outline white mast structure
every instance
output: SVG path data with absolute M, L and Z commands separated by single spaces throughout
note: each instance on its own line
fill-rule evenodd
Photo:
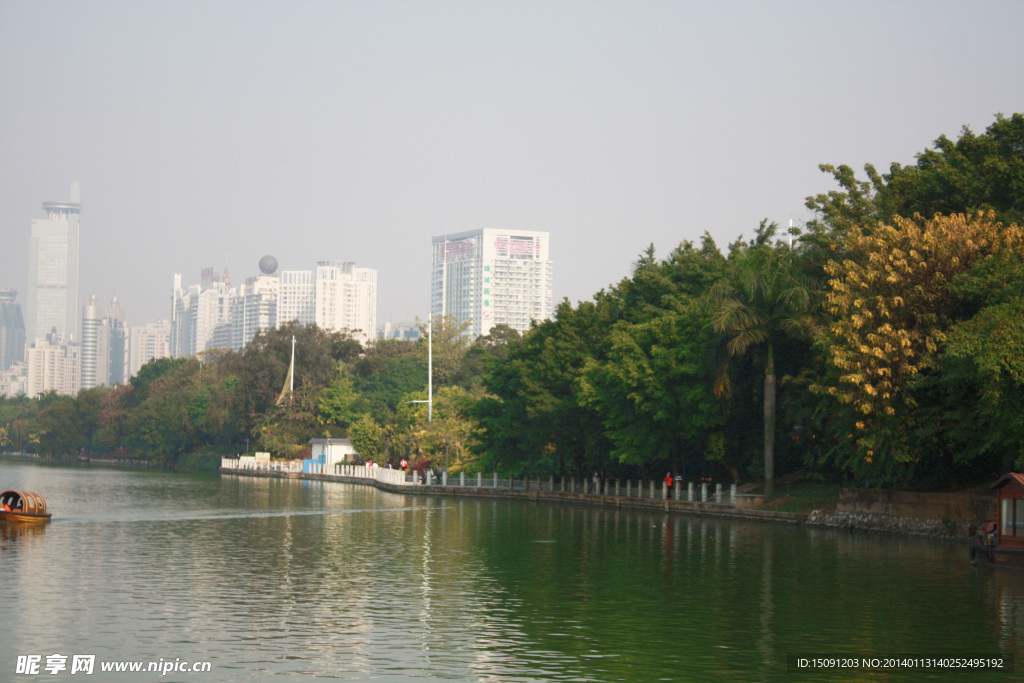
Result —
M 432 311 L 428 315 L 428 423 L 432 421 Z
M 432 311 L 428 315 L 428 400 L 415 400 L 405 401 L 405 403 L 428 403 L 428 423 L 432 421 Z
M 291 357 L 289 373 L 290 383 L 289 391 L 291 395 L 294 390 L 294 370 L 295 348 L 296 340 L 293 334 L 292 341 Z
M 276 404 L 280 404 L 284 400 L 286 391 L 290 399 L 294 391 L 294 371 L 295 349 L 296 340 L 293 334 L 292 341 L 291 358 L 287 377 L 281 392 L 277 399 Z

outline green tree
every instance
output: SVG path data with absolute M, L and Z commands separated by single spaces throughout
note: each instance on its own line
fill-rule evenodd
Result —
M 607 463 L 609 445 L 598 411 L 579 401 L 579 380 L 587 359 L 602 353 L 608 334 L 607 310 L 593 302 L 582 302 L 575 308 L 566 300 L 557 306 L 554 319 L 536 323 L 520 342 L 509 343 L 506 359 L 487 361 L 482 385 L 487 393 L 468 412 L 476 426 L 478 442 L 473 446 L 477 453 L 487 455 L 492 467 L 510 470 L 517 474 L 573 473 L 579 475 L 591 468 L 603 468 Z
M 774 494 L 774 473 L 776 398 L 776 349 L 787 339 L 809 339 L 815 326 L 813 314 L 813 284 L 801 278 L 795 267 L 792 252 L 784 246 L 769 246 L 777 227 L 762 223 L 754 241 L 748 245 L 735 245 L 730 257 L 729 274 L 725 281 L 710 288 L 705 298 L 711 312 L 711 329 L 724 336 L 726 356 L 720 368 L 714 387 L 715 395 L 724 396 L 730 392 L 730 370 L 736 359 L 753 356 L 763 368 L 764 448 L 765 495 L 770 500 Z
M 11 447 L 17 452 L 25 449 L 30 432 L 38 432 L 37 424 L 39 409 L 39 401 L 22 395 L 13 397 L 0 397 L 0 426 L 6 426 Z
M 318 422 L 322 425 L 334 425 L 345 430 L 359 418 L 358 408 L 361 398 L 354 388 L 352 380 L 346 378 L 342 378 L 331 385 L 320 390 L 317 400 L 316 414 Z
M 450 473 L 484 471 L 484 462 L 470 448 L 472 437 L 472 424 L 465 413 L 477 398 L 468 390 L 459 386 L 447 386 L 438 390 L 434 400 L 433 420 L 425 424 L 418 424 L 422 445 L 430 452 L 432 462 L 445 465 Z
M 147 382 L 141 392 L 145 397 L 129 414 L 125 428 L 125 447 L 156 465 L 173 467 L 182 453 L 191 452 L 199 442 L 197 428 L 192 419 L 194 412 L 190 412 L 195 398 L 197 385 L 196 378 L 202 366 L 197 358 L 189 358 L 170 366 L 157 379 Z
M 75 400 L 67 396 L 50 395 L 41 397 L 40 402 L 45 404 L 39 415 L 39 454 L 50 457 L 76 454 L 85 443 L 81 427 L 81 419 L 76 409 Z
M 81 434 L 81 441 L 85 447 L 95 448 L 99 446 L 98 435 L 101 428 L 101 415 L 106 396 L 113 390 L 107 386 L 99 386 L 80 391 L 75 400 Z
M 922 424 L 943 427 L 936 435 L 950 451 L 956 463 L 970 463 L 986 456 L 990 462 L 989 475 L 993 476 L 1024 467 L 1024 289 L 1020 294 L 1007 301 L 986 307 L 975 316 L 952 327 L 937 364 L 941 371 L 942 415 L 932 419 L 926 414 L 922 416 Z
M 308 442 L 311 438 L 333 436 L 331 427 L 322 425 L 318 418 L 318 401 L 321 391 L 319 387 L 306 385 L 282 402 L 273 404 L 264 412 L 257 415 L 255 421 L 254 436 L 261 449 L 270 453 L 277 458 L 295 459 L 308 456 L 310 449 Z
M 711 391 L 711 373 L 705 362 L 713 339 L 705 320 L 692 311 L 666 311 L 643 323 L 620 323 L 611 331 L 609 355 L 603 360 L 587 359 L 581 380 L 581 397 L 584 403 L 599 410 L 608 435 L 615 444 L 611 454 L 622 462 L 638 465 L 666 463 L 670 470 L 685 470 L 686 455 L 692 456 L 701 450 L 708 433 L 721 427 L 724 421 L 724 410 Z
M 365 460 L 370 460 L 379 465 L 386 465 L 385 430 L 369 415 L 362 415 L 349 429 L 348 437 L 351 441 L 357 453 Z
M 427 386 L 427 371 L 425 363 L 420 362 L 415 342 L 399 340 L 379 340 L 368 346 L 365 354 L 351 364 L 354 388 L 363 399 L 366 411 L 384 423 L 392 422 L 398 406 L 406 394 Z
M 417 323 L 421 334 L 417 345 L 420 362 L 427 366 L 428 356 L 432 356 L 433 374 L 433 382 L 437 387 L 453 383 L 459 372 L 460 367 L 470 342 L 463 333 L 470 327 L 470 322 L 460 322 L 453 316 L 439 316 L 432 319 L 431 325 L 421 322 Z
M 1019 265 L 1024 252 L 1024 232 L 1018 226 L 999 225 L 991 214 L 937 216 L 929 220 L 899 219 L 867 229 L 854 226 L 848 233 L 842 249 L 847 258 L 827 264 L 829 283 L 825 304 L 832 318 L 825 354 L 832 371 L 816 390 L 835 399 L 851 444 L 833 455 L 841 466 L 881 483 L 908 478 L 924 454 L 942 465 L 952 479 L 951 465 L 979 454 L 974 447 L 949 448 L 950 442 L 965 441 L 964 429 L 981 430 L 977 413 L 964 414 L 966 393 L 991 380 L 991 393 L 980 391 L 989 409 L 1000 404 L 996 397 L 1013 376 L 1001 349 L 984 348 L 997 338 L 1013 349 L 1016 332 L 1009 323 L 1016 307 L 1013 291 L 1024 278 Z M 1013 427 L 1003 419 L 1001 431 Z M 952 334 L 957 343 L 946 345 Z
M 11 442 L 16 451 L 22 451 L 30 441 L 30 436 L 32 433 L 29 420 L 20 416 L 11 423 L 10 436 Z
M 235 392 L 233 410 L 235 414 L 247 416 L 246 432 L 254 433 L 258 416 L 269 411 L 280 395 L 287 375 L 292 353 L 292 338 L 295 337 L 295 392 L 305 388 L 321 388 L 329 386 L 339 379 L 340 365 L 356 361 L 362 347 L 346 333 L 326 331 L 315 325 L 304 326 L 292 321 L 277 328 L 261 331 L 243 350 L 239 356 L 230 360 L 228 369 L 237 376 L 243 391 Z
M 517 341 L 522 338 L 519 331 L 504 324 L 498 324 L 493 327 L 487 335 L 482 335 L 469 346 L 464 355 L 454 379 L 455 383 L 463 386 L 468 387 L 478 382 L 484 372 L 484 363 L 487 358 L 504 359 L 507 355 L 509 344 Z
M 888 173 L 879 173 L 873 165 L 865 165 L 867 180 L 860 180 L 849 166 L 821 165 L 822 171 L 832 174 L 841 189 L 807 198 L 807 206 L 819 215 L 809 226 L 813 233 L 836 231 L 842 233 L 855 226 L 869 228 L 880 222 L 890 222 L 897 216 L 911 218 L 918 214 L 927 218 L 940 214 L 994 212 L 995 220 L 1006 224 L 1024 222 L 1024 119 L 1024 115 L 1017 113 L 1009 117 L 998 115 L 983 135 L 975 135 L 965 126 L 956 142 L 943 135 L 934 141 L 934 147 L 918 154 L 916 164 L 905 166 L 893 162 Z

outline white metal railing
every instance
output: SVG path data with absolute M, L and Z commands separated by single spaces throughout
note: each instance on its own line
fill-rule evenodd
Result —
M 334 473 L 342 476 L 369 479 L 385 483 L 399 485 L 404 485 L 412 482 L 407 482 L 405 472 L 400 470 L 378 467 L 377 466 L 369 467 L 365 465 L 352 465 L 336 464 Z
M 301 464 L 277 461 L 258 461 L 252 456 L 242 456 L 237 458 L 227 457 L 221 457 L 221 467 L 227 469 L 232 469 L 248 471 L 281 472 L 286 472 L 301 473 Z
M 737 488 L 734 483 L 727 492 L 720 483 L 713 486 L 706 483 L 696 484 L 690 481 L 685 487 L 679 482 L 673 482 L 673 486 L 667 486 L 662 482 L 651 480 L 639 481 L 614 479 L 574 478 L 563 478 L 556 482 L 554 477 L 530 479 L 500 478 L 497 473 L 485 477 L 480 473 L 468 477 L 461 472 L 457 480 L 442 472 L 439 477 L 427 469 L 422 479 L 422 483 L 429 486 L 483 488 L 554 492 L 622 497 L 626 498 L 676 500 L 683 502 L 699 502 L 735 506 L 737 499 Z
M 442 472 L 439 477 L 429 470 L 422 475 L 377 466 L 335 464 L 331 473 L 330 466 L 313 462 L 309 468 L 309 474 L 333 474 L 351 478 L 372 480 L 395 485 L 421 485 L 466 488 L 481 488 L 574 493 L 644 499 L 670 499 L 685 502 L 696 502 L 735 506 L 737 501 L 737 488 L 734 483 L 727 492 L 720 484 L 715 484 L 713 490 L 707 483 L 697 484 L 690 482 L 684 486 L 678 483 L 668 488 L 662 482 L 610 479 L 564 478 L 556 482 L 554 477 L 530 479 L 500 478 L 497 473 L 486 476 L 480 473 L 467 476 L 461 472 L 457 479 Z M 237 458 L 221 457 L 221 468 L 250 471 L 303 473 L 302 465 L 297 463 L 257 461 L 253 456 L 242 456 Z

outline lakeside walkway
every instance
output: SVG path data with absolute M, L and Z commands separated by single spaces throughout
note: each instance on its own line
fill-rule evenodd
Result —
M 364 485 L 399 494 L 425 496 L 454 496 L 505 499 L 654 510 L 670 513 L 738 518 L 799 524 L 806 520 L 808 514 L 760 510 L 741 507 L 745 497 L 737 495 L 734 485 L 729 492 L 722 491 L 720 484 L 714 494 L 705 487 L 686 486 L 682 496 L 668 497 L 664 486 L 657 486 L 655 481 L 645 482 L 606 480 L 594 487 L 590 480 L 562 479 L 500 479 L 497 474 L 485 477 L 481 474 L 467 478 L 464 473 L 457 479 L 446 477 L 437 480 L 428 472 L 424 481 L 418 482 L 415 475 L 391 469 L 358 465 L 336 465 L 336 473 L 305 472 L 282 463 L 253 463 L 234 458 L 223 458 L 219 472 L 230 475 L 327 481 Z

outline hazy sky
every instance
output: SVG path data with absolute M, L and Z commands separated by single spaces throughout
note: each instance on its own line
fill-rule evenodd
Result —
M 1024 2 L 637 1 L 373 2 L 84 1 L 54 2 L 0 0 L 0 287 L 16 287 L 24 307 L 30 226 L 44 201 L 67 200 L 72 180 L 82 187 L 80 299 L 119 297 L 131 325 L 169 316 L 172 275 L 197 284 L 202 267 L 229 268 L 234 283 L 257 273 L 260 256 L 273 253 L 284 269 L 312 269 L 318 259 L 345 260 L 379 271 L 378 321 L 425 317 L 429 304 L 430 237 L 482 227 L 550 231 L 556 299 L 582 300 L 627 275 L 639 252 L 653 242 L 659 255 L 708 231 L 724 246 L 765 219 L 806 221 L 805 197 L 835 187 L 817 164 L 910 163 L 942 133 L 955 137 L 965 124 L 980 134 L 998 113 L 1024 112 Z

